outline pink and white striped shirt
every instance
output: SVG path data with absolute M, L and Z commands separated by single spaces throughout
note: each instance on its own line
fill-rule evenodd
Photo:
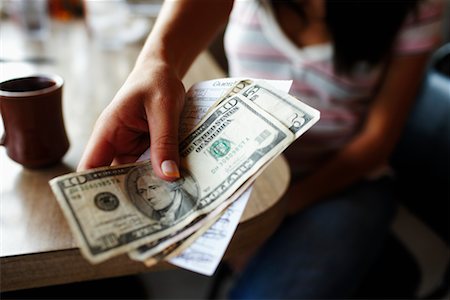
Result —
M 370 70 L 361 63 L 350 77 L 334 73 L 332 61 L 333 51 L 331 44 L 316 45 L 299 48 L 286 36 L 278 24 L 271 6 L 267 0 L 236 0 L 233 9 L 225 35 L 224 42 L 229 65 L 229 72 L 231 77 L 243 77 L 294 80 L 290 93 L 321 112 L 321 119 L 303 136 L 288 148 L 285 153 L 294 174 L 303 175 L 313 170 L 351 140 L 361 127 L 381 77 L 381 66 Z M 394 49 L 395 55 L 402 55 L 430 51 L 439 46 L 441 35 L 441 27 L 444 4 L 442 0 L 430 0 L 421 4 L 418 14 L 409 16 L 397 37 Z

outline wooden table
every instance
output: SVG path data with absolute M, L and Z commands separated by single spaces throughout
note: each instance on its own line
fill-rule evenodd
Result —
M 132 68 L 141 45 L 130 45 L 115 51 L 104 51 L 91 41 L 82 22 L 53 23 L 51 37 L 44 43 L 27 41 L 13 24 L 2 22 L 0 29 L 0 80 L 38 72 L 55 72 L 65 79 L 63 106 L 66 126 L 71 146 L 62 163 L 51 168 L 35 170 L 26 169 L 9 159 L 4 148 L 0 148 L 0 204 L 1 245 L 0 262 L 0 291 L 6 291 L 110 277 L 149 271 L 143 264 L 130 260 L 125 254 L 97 265 L 91 265 L 81 256 L 60 209 L 48 185 L 48 181 L 55 176 L 74 171 L 89 137 L 95 121 L 102 110 L 112 98 Z M 230 257 L 262 242 L 274 231 L 284 215 L 284 202 L 280 200 L 287 188 L 289 180 L 289 169 L 283 157 L 278 157 L 257 180 L 250 200 L 225 256 Z M 224 73 L 215 63 L 209 54 L 205 52 L 196 61 L 184 80 L 187 88 L 196 81 L 224 77 Z M 170 267 L 165 262 L 149 269 L 158 270 Z M 23 62 L 24 57 L 35 62 Z

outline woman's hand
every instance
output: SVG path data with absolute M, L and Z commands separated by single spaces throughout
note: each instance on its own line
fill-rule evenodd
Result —
M 179 0 L 177 1 L 165 1 L 151 32 L 138 58 L 134 69 L 111 103 L 99 117 L 78 168 L 80 170 L 103 166 L 133 162 L 151 145 L 151 160 L 154 172 L 162 179 L 173 180 L 179 177 L 178 133 L 179 119 L 184 103 L 185 91 L 181 79 L 200 52 L 207 47 L 220 28 L 226 24 L 233 4 L 232 0 L 213 1 L 205 0 L 199 1 Z
M 130 74 L 125 83 L 108 106 L 102 113 L 96 123 L 94 129 L 77 170 L 83 170 L 96 167 L 135 162 L 144 151 L 151 145 L 151 158 L 153 169 L 158 176 L 166 180 L 173 180 L 179 177 L 178 165 L 179 161 L 178 148 L 178 129 L 180 116 L 184 103 L 185 90 L 181 81 L 173 70 L 160 60 L 149 60 L 144 64 L 138 64 Z

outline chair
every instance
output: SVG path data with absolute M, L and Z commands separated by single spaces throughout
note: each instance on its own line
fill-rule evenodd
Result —
M 390 162 L 396 173 L 398 199 L 401 206 L 392 228 L 392 233 L 388 236 L 384 250 L 377 263 L 369 273 L 354 297 L 359 298 L 375 299 L 386 298 L 436 298 L 445 296 L 449 291 L 449 262 L 450 258 L 449 247 L 449 214 L 450 144 L 450 42 L 437 50 L 430 59 L 419 94 L 398 144 L 391 157 Z M 431 251 L 439 247 L 439 253 L 442 257 L 433 261 L 444 261 L 438 279 L 434 278 L 429 279 L 430 275 L 426 268 L 427 260 L 423 261 L 421 246 L 417 244 L 423 241 L 431 241 Z M 214 279 L 207 299 L 217 299 L 224 285 L 232 276 L 232 272 L 226 264 L 222 264 Z M 222 45 L 213 44 L 209 50 L 226 71 L 227 65 L 223 55 Z M 407 229 L 412 225 L 425 237 L 411 236 Z M 435 254 L 427 250 L 425 255 Z
M 449 293 L 450 250 L 449 245 L 449 217 L 450 145 L 450 42 L 441 47 L 432 55 L 416 102 L 397 146 L 390 160 L 396 174 L 397 193 L 400 205 L 400 211 L 394 222 L 392 233 L 388 239 L 385 249 L 378 262 L 368 276 L 359 293 L 364 298 L 394 297 L 409 298 L 442 298 Z

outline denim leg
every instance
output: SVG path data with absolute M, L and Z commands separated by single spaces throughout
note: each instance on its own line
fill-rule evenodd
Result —
M 395 211 L 395 206 L 392 196 L 392 184 L 390 179 L 385 178 L 375 181 L 365 181 L 354 186 L 345 192 L 311 207 L 296 215 L 285 220 L 277 231 L 260 250 L 237 280 L 230 294 L 230 299 L 279 299 L 348 298 L 356 288 L 376 258 L 385 238 Z

